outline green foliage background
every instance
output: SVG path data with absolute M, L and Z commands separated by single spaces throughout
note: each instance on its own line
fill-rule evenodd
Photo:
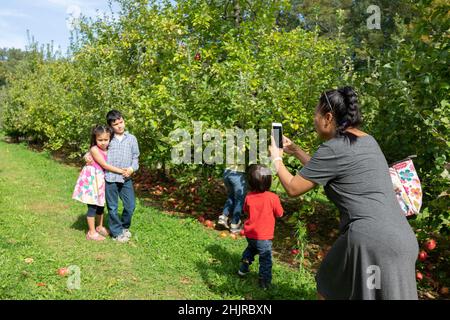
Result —
M 449 68 L 449 2 L 444 0 L 398 1 L 207 1 L 182 0 L 175 2 L 132 0 L 115 0 L 120 6 L 120 12 L 96 19 L 83 19 L 74 35 L 70 54 L 66 56 L 54 54 L 51 49 L 40 50 L 35 42 L 23 54 L 2 49 L 0 69 L 0 123 L 6 134 L 15 137 L 25 137 L 44 143 L 49 150 L 61 150 L 77 158 L 87 149 L 91 125 L 104 122 L 105 113 L 114 107 L 125 114 L 128 129 L 138 137 L 142 153 L 141 162 L 150 167 L 161 166 L 170 167 L 170 150 L 169 133 L 178 128 L 192 130 L 192 120 L 204 121 L 207 128 L 231 128 L 237 124 L 242 128 L 269 129 L 272 120 L 283 122 L 285 134 L 311 152 L 319 145 L 312 124 L 314 107 L 322 90 L 350 84 L 359 92 L 365 123 L 363 128 L 378 140 L 389 162 L 414 154 L 419 155 L 415 162 L 423 183 L 424 197 L 424 213 L 414 222 L 441 232 L 449 232 Z M 369 15 L 365 10 L 371 3 L 382 7 L 382 30 L 368 30 L 365 23 Z M 198 166 L 185 171 L 183 167 L 173 168 L 181 175 L 195 175 L 202 167 Z M 295 162 L 290 162 L 291 169 L 299 165 Z

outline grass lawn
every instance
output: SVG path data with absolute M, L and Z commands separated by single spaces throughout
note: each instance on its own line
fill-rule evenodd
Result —
M 273 270 L 273 290 L 261 291 L 257 285 L 258 262 L 252 266 L 252 271 L 246 279 L 240 279 L 236 274 L 241 254 L 246 244 L 245 238 L 234 240 L 230 238 L 222 239 L 217 231 L 206 229 L 195 220 L 167 215 L 154 208 L 144 206 L 138 201 L 131 228 L 133 240 L 126 244 L 115 243 L 110 239 L 100 243 L 85 241 L 86 228 L 85 205 L 70 199 L 80 169 L 54 161 L 47 152 L 38 153 L 30 150 L 23 144 L 9 144 L 0 140 L 0 299 L 234 299 L 315 299 L 315 283 L 312 275 L 306 271 L 295 269 L 275 259 Z M 74 276 L 63 277 L 56 274 L 59 267 L 76 266 L 80 271 L 80 289 L 69 289 L 67 284 Z

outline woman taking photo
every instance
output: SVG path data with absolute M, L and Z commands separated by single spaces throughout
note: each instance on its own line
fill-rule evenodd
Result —
M 312 157 L 287 138 L 283 136 L 283 149 L 277 148 L 273 139 L 270 147 L 271 157 L 280 180 L 288 195 L 292 197 L 298 196 L 312 189 L 317 185 L 322 185 L 329 200 L 335 204 L 340 213 L 340 235 L 322 262 L 316 276 L 318 295 L 320 299 L 417 299 L 417 292 L 415 274 L 415 265 L 418 252 L 417 240 L 395 197 L 386 160 L 377 142 L 373 137 L 358 129 L 362 121 L 356 94 L 351 86 L 323 92 L 316 108 L 314 121 L 316 132 L 323 141 Z M 304 167 L 294 177 L 285 167 L 282 159 L 283 151 L 298 158 Z

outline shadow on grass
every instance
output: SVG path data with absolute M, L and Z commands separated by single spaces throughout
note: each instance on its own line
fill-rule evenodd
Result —
M 208 262 L 197 262 L 197 268 L 203 280 L 210 290 L 225 298 L 236 298 L 236 296 L 244 297 L 247 300 L 270 299 L 296 300 L 307 299 L 315 299 L 315 290 L 299 286 L 295 286 L 286 279 L 281 279 L 278 274 L 274 274 L 273 283 L 273 287 L 267 290 L 260 289 L 258 285 L 258 268 L 255 263 L 250 267 L 251 272 L 241 279 L 237 274 L 241 258 L 241 254 L 231 253 L 226 249 L 227 248 L 217 244 L 207 246 L 206 250 L 214 257 Z M 219 281 L 225 276 L 225 281 Z M 255 260 L 260 257 L 256 256 Z
M 72 224 L 71 228 L 76 230 L 83 231 L 87 231 L 88 229 L 87 221 L 86 219 L 86 215 L 84 214 L 80 214 L 77 218 L 77 220 Z

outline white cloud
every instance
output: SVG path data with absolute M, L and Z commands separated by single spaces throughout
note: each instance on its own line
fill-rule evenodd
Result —
M 1 9 L 0 10 L 0 17 L 20 17 L 18 18 L 25 17 L 29 17 L 29 15 L 22 13 L 19 12 L 15 10 Z

